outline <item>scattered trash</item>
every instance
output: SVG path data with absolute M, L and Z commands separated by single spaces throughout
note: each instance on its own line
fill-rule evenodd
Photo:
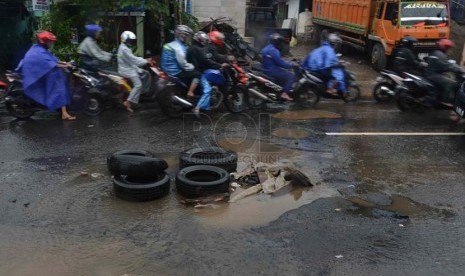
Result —
M 337 212 L 339 212 L 343 209 L 339 208 L 336 208 L 335 211 Z
M 261 184 L 257 184 L 257 185 L 251 187 L 243 191 L 231 198 L 228 202 L 233 203 L 244 198 L 262 191 L 263 188 Z
M 339 259 L 343 258 L 343 255 L 337 255 L 335 256 L 338 260 Z
M 93 125 L 88 125 L 88 128 L 93 128 L 95 126 Z
M 216 209 L 220 207 L 219 205 L 213 204 L 198 204 L 194 206 L 194 208 L 199 209 Z
M 232 182 L 231 185 L 231 187 L 236 188 L 241 187 L 241 185 L 235 182 Z
M 290 184 L 290 182 L 286 182 L 285 177 L 284 178 L 285 173 L 284 171 L 278 170 L 278 175 L 273 174 L 273 172 L 267 169 L 265 172 L 267 176 L 268 177 L 266 181 L 262 184 L 264 193 L 266 194 L 270 194 L 275 192 L 285 186 L 289 184 Z
M 100 173 L 93 173 L 92 172 L 91 177 L 95 179 L 98 178 L 105 176 L 104 175 Z
M 17 201 L 17 199 L 13 199 L 8 202 L 12 203 L 16 203 Z
M 24 204 L 23 204 L 25 208 L 28 208 L 30 204 L 29 202 Z
M 180 203 L 188 205 L 192 205 L 199 204 L 203 205 L 215 202 L 226 201 L 224 200 L 229 199 L 229 193 L 223 193 L 219 194 L 213 195 L 210 196 L 197 198 L 189 199 L 188 198 L 182 199 L 181 198 Z
M 399 227 L 406 227 L 402 224 L 399 224 Z
M 89 173 L 85 171 L 81 171 L 83 172 L 80 172 L 80 176 L 85 176 L 85 177 L 89 176 Z

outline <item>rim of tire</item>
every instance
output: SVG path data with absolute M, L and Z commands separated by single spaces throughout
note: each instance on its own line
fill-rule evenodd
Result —
M 84 109 L 84 113 L 87 115 L 92 116 L 96 116 L 102 113 L 104 109 L 104 106 L 102 98 L 98 95 L 91 95 L 93 94 L 89 95 L 85 98 Z
M 184 168 L 179 171 L 176 177 L 176 181 L 177 185 L 200 186 L 200 187 L 207 186 L 216 186 L 225 184 L 225 182 L 230 183 L 230 176 L 228 172 L 224 169 L 212 166 L 204 165 L 197 165 Z
M 360 95 L 360 89 L 359 87 L 354 85 L 350 85 L 348 88 L 346 93 L 344 93 L 343 98 L 344 101 L 347 102 L 355 102 L 359 99 Z
M 243 112 L 246 108 L 246 91 L 245 93 L 246 88 L 242 86 L 237 86 L 236 89 L 235 93 L 234 93 L 226 98 L 226 105 L 229 111 L 233 113 L 239 113 Z
M 305 87 L 303 91 L 298 93 L 298 104 L 302 107 L 306 108 L 313 107 L 319 102 L 320 98 L 319 94 L 316 92 L 310 87 Z
M 391 97 L 385 93 L 382 92 L 382 87 L 384 86 L 391 90 L 393 90 L 391 84 L 387 82 L 380 82 L 382 83 L 378 83 L 373 89 L 373 95 L 374 99 L 378 102 L 384 102 L 388 101 Z

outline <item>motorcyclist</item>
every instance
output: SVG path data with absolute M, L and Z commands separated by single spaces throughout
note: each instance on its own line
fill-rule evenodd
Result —
M 24 94 L 40 104 L 46 106 L 49 110 L 54 111 L 61 107 L 62 120 L 75 120 L 76 118 L 68 113 L 66 106 L 70 104 L 71 100 L 68 85 L 67 76 L 62 69 L 70 66 L 66 63 L 61 61 L 49 51 L 57 40 L 56 36 L 52 33 L 47 31 L 41 31 L 36 35 L 37 43 L 32 46 L 25 55 L 23 59 L 18 67 L 23 76 L 23 84 Z
M 210 41 L 209 36 L 204 32 L 200 31 L 194 34 L 193 41 L 192 45 L 188 48 L 186 56 L 188 62 L 194 65 L 197 71 L 203 72 L 208 69 L 219 69 L 223 67 L 227 66 L 227 64 L 220 64 L 211 59 L 211 54 L 208 53 L 207 48 Z M 202 74 L 201 80 L 202 92 L 202 96 L 193 111 L 195 115 L 198 114 L 200 109 L 204 110 L 208 110 L 210 107 L 210 98 L 212 89 L 207 79 Z
M 337 35 L 333 33 L 328 35 L 326 42 L 325 40 L 320 47 L 312 51 L 307 57 L 301 65 L 307 70 L 316 72 L 328 78 L 329 80 L 327 84 L 327 93 L 333 95 L 337 95 L 337 92 L 345 93 L 346 89 L 345 74 L 343 69 L 339 65 L 339 60 L 336 53 L 335 48 L 338 45 L 342 43 L 342 39 Z
M 98 42 L 102 29 L 100 25 L 90 24 L 85 26 L 86 31 L 87 35 L 85 39 L 84 39 L 79 46 L 78 51 L 81 60 L 82 66 L 85 69 L 95 71 L 101 67 L 101 63 L 109 63 L 112 57 L 112 54 L 104 51 L 99 47 Z
M 418 74 L 418 69 L 428 64 L 426 64 L 418 60 L 416 56 L 413 51 L 413 45 L 417 42 L 416 38 L 409 36 L 405 36 L 407 37 L 402 38 L 400 42 L 399 47 L 394 57 L 393 65 L 394 69 L 397 73 L 402 74 L 405 72 L 413 73 L 414 74 Z
M 439 49 L 434 51 L 430 55 L 427 60 L 428 65 L 425 71 L 425 77 L 434 84 L 437 88 L 437 97 L 440 103 L 447 106 L 452 107 L 451 101 L 455 98 L 455 94 L 458 88 L 458 84 L 454 81 L 450 79 L 443 75 L 443 74 L 448 72 L 457 74 L 463 72 L 461 68 L 457 64 L 449 62 L 450 59 L 447 53 L 449 49 L 455 46 L 454 42 L 448 39 L 440 39 L 437 43 Z
M 124 31 L 121 35 L 120 39 L 121 41 L 120 45 L 118 49 L 118 54 L 117 58 L 118 62 L 118 71 L 122 76 L 130 79 L 133 85 L 132 89 L 126 101 L 122 102 L 128 112 L 133 112 L 133 105 L 138 104 L 141 92 L 142 92 L 142 81 L 140 76 L 144 71 L 140 67 L 153 62 L 151 58 L 146 59 L 139 57 L 135 56 L 130 48 L 135 44 L 136 40 L 136 36 L 133 32 L 129 31 Z
M 208 34 L 211 43 L 209 43 L 208 47 L 208 51 L 211 55 L 211 58 L 218 63 L 224 64 L 223 63 L 228 63 L 228 52 L 225 46 L 224 39 L 225 41 L 225 35 L 222 33 L 218 31 L 212 31 Z
M 195 69 L 195 68 L 192 64 L 187 62 L 186 58 L 187 50 L 187 41 L 194 33 L 191 28 L 185 25 L 177 25 L 174 32 L 175 36 L 175 40 L 163 46 L 161 58 L 161 67 L 163 71 L 169 75 L 174 76 L 182 80 L 184 83 L 189 84 L 187 95 L 189 97 L 194 97 L 194 93 L 200 81 L 201 73 Z
M 270 34 L 269 44 L 264 47 L 261 52 L 263 58 L 262 65 L 264 73 L 269 76 L 276 79 L 279 85 L 283 86 L 283 91 L 280 95 L 282 99 L 290 101 L 294 100 L 287 94 L 291 92 L 292 86 L 295 80 L 295 75 L 287 70 L 297 66 L 295 63 L 289 62 L 282 59 L 280 51 L 281 51 L 284 45 L 285 41 L 284 37 L 278 33 Z

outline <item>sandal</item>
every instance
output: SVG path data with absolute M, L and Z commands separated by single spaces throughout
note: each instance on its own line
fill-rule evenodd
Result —
M 62 116 L 62 120 L 65 121 L 72 121 L 76 120 L 76 117 L 74 116 L 69 115 L 65 116 Z

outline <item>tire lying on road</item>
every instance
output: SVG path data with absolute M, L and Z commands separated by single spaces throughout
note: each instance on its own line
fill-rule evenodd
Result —
M 207 148 L 195 148 L 184 151 L 179 154 L 180 168 L 185 168 L 190 166 L 201 165 L 206 165 L 218 167 L 223 169 L 230 173 L 237 171 L 237 155 L 235 152 L 229 151 L 219 147 L 209 147 Z
M 221 193 L 225 193 L 229 191 L 230 180 L 230 176 L 228 172 L 222 168 L 204 165 L 197 165 L 184 168 L 180 170 L 176 177 L 176 186 L 178 193 L 188 198 L 192 198 L 212 195 Z
M 122 151 L 114 153 L 107 158 L 107 165 L 109 172 L 113 175 L 125 175 L 130 177 L 139 181 L 150 181 L 159 177 L 159 175 L 164 173 L 168 166 L 165 160 L 154 157 L 150 152 L 142 151 Z
M 171 179 L 167 174 L 162 174 L 154 181 L 141 182 L 134 180 L 127 176 L 117 176 L 119 175 L 113 177 L 113 183 L 115 194 L 118 198 L 125 200 L 142 202 L 143 201 L 148 201 L 160 198 L 165 196 L 169 193 L 170 189 L 170 185 Z

